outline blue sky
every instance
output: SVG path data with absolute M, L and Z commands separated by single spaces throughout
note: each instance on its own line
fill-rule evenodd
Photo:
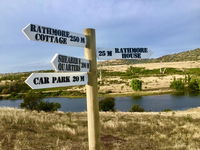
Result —
M 21 31 L 27 24 L 31 23 L 54 28 L 67 30 L 78 33 L 82 33 L 85 28 L 96 28 L 96 43 L 97 47 L 107 48 L 120 47 L 147 47 L 153 51 L 153 55 L 150 57 L 158 57 L 164 55 L 183 51 L 200 47 L 200 0 L 0 0 L 0 73 L 28 71 L 46 69 L 52 69 L 50 62 L 55 53 L 66 54 L 64 55 L 79 57 L 83 57 L 84 53 L 83 48 L 33 41 L 28 41 Z

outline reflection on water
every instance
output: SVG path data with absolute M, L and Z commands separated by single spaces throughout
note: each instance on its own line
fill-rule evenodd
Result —
M 187 96 L 194 97 L 199 96 L 200 94 L 199 92 L 192 91 L 187 93 L 189 95 Z
M 181 110 L 188 109 L 194 107 L 199 107 L 200 105 L 200 95 L 196 93 L 184 94 L 184 95 L 180 93 L 174 93 L 170 95 L 168 95 L 146 96 L 139 96 L 119 97 L 115 97 L 115 109 L 116 109 L 120 111 L 128 111 L 133 106 L 131 105 L 137 104 L 144 108 L 146 112 L 147 111 L 161 111 L 166 109 L 177 110 Z M 86 103 L 86 99 L 84 98 L 46 98 L 43 100 L 50 102 L 56 102 L 61 104 L 61 108 L 60 109 L 61 111 L 70 112 L 78 112 L 85 111 L 87 110 Z M 15 107 L 19 107 L 19 106 L 22 101 L 23 100 L 0 100 L 0 106 Z
M 170 95 L 177 97 L 180 96 L 185 96 L 185 93 L 183 92 L 175 92 Z
M 136 96 L 132 96 L 132 99 L 137 100 L 141 100 L 142 98 L 143 97 L 138 95 Z
M 180 97 L 185 96 L 193 97 L 194 95 L 194 97 L 199 96 L 200 96 L 200 92 L 195 91 L 191 91 L 183 92 L 185 91 L 181 91 L 179 92 L 175 92 L 170 95 L 175 96 L 182 96 Z

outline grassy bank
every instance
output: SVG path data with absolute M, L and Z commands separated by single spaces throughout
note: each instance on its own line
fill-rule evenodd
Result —
M 101 97 L 119 97 L 134 96 L 151 96 L 158 95 L 169 94 L 173 94 L 174 92 L 173 90 L 167 89 L 169 90 L 155 91 L 139 91 L 135 92 L 119 93 L 107 93 L 109 94 L 99 93 L 98 96 Z M 49 94 L 51 95 L 45 95 L 45 98 L 57 97 L 60 98 L 83 98 L 87 96 L 85 94 L 77 95 L 60 95 L 62 96 L 54 95 L 56 96 Z M 10 100 L 14 100 L 23 99 L 23 97 L 16 97 L 18 98 L 14 97 L 6 96 L 2 96 L 0 99 L 0 100 L 2 99 L 6 100 L 6 99 Z
M 99 96 L 104 97 L 116 97 L 131 96 L 150 96 L 159 95 L 168 94 L 172 94 L 176 91 L 169 89 L 165 89 L 167 90 L 160 90 L 152 91 L 154 90 L 150 91 L 136 91 L 124 93 L 115 93 L 103 94 L 99 94 Z
M 112 96 L 112 97 L 129 96 L 143 96 L 156 95 L 169 94 L 175 92 L 171 89 L 167 89 L 169 88 L 165 89 L 159 90 L 154 90 L 136 91 L 128 92 L 116 93 L 110 92 L 112 93 L 99 92 L 99 97 L 108 97 Z M 46 98 L 51 97 L 55 97 L 72 98 L 81 98 L 86 97 L 86 94 L 82 92 L 76 91 L 57 91 L 45 92 L 47 91 L 41 91 L 35 90 L 35 92 L 42 92 L 44 97 Z M 13 99 L 11 100 L 23 99 L 23 96 L 27 93 L 19 93 L 21 94 L 15 93 L 14 95 L 12 94 L 0 95 L 0 100 L 3 99 Z
M 139 113 L 120 112 L 112 113 L 100 113 L 101 133 L 101 149 L 106 150 L 122 150 L 169 149 L 174 149 L 178 150 L 187 149 L 198 149 L 200 146 L 200 109 L 195 109 L 195 110 L 179 112 L 169 112 L 155 113 L 151 112 Z M 59 150 L 84 150 L 88 149 L 87 128 L 87 120 L 85 112 L 79 113 L 67 113 L 57 112 L 53 113 L 35 112 L 26 111 L 18 109 L 12 109 L 0 108 L 0 149 L 4 150 L 21 149 L 33 149 L 42 150 L 46 149 Z

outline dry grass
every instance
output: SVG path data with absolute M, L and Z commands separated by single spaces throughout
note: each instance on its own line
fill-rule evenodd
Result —
M 136 64 L 128 65 L 119 65 L 103 66 L 99 66 L 99 69 L 102 69 L 112 71 L 116 71 L 125 72 L 130 66 L 135 67 L 143 67 L 147 69 L 151 69 L 168 68 L 184 69 L 187 68 L 200 68 L 200 61 L 185 61 L 183 62 L 173 62 L 153 63 Z M 167 76 L 159 77 L 155 76 L 149 77 L 140 77 L 139 79 L 143 81 L 143 93 L 144 95 L 148 95 L 152 93 L 155 94 L 172 92 L 169 87 L 170 86 L 170 82 L 172 82 L 174 77 L 177 78 L 184 78 L 184 75 L 165 75 Z M 113 84 L 105 84 L 100 86 L 99 91 L 99 92 L 104 93 L 107 91 L 111 91 L 112 94 L 119 94 L 119 95 L 123 93 L 124 94 L 141 94 L 133 91 L 129 85 L 130 81 L 130 79 L 124 79 L 122 80 L 124 83 L 117 84 L 111 83 Z M 119 81 L 121 80 L 120 77 L 112 77 L 108 78 L 108 77 L 103 79 L 105 83 L 109 83 L 111 80 L 115 80 Z
M 169 150 L 173 149 L 180 150 L 185 150 L 198 149 L 200 146 L 200 114 L 199 116 L 200 108 L 184 111 L 155 113 L 157 112 L 132 113 L 126 112 L 105 113 L 103 112 L 100 113 L 101 132 L 101 149 L 106 150 L 147 150 L 151 149 L 155 150 L 158 149 Z M 88 149 L 87 136 L 87 122 L 86 113 L 65 113 L 59 112 L 51 113 L 39 112 L 32 112 L 18 109 L 4 108 L 0 108 L 0 149 L 5 150 L 51 150 L 83 150 Z
M 126 65 L 122 65 L 100 66 L 99 69 L 101 69 L 113 71 L 119 71 L 119 69 L 120 67 L 120 71 L 121 71 L 125 72 L 130 66 L 135 67 L 143 67 L 147 69 L 153 69 L 166 68 L 164 67 L 169 68 L 175 68 L 179 69 L 188 68 L 200 68 L 200 61 L 184 61 L 180 62 L 170 62 L 154 63 L 150 63 L 138 64 Z

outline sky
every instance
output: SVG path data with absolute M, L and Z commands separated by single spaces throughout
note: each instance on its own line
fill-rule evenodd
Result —
M 43 42 L 31 41 L 26 38 L 22 32 L 22 29 L 30 23 L 39 25 L 79 33 L 83 33 L 84 28 L 94 28 L 96 32 L 96 47 L 107 48 L 113 48 L 118 47 L 123 48 L 146 47 L 152 51 L 151 59 L 165 55 L 171 54 L 193 49 L 200 47 L 200 0 L 0 0 L 0 73 L 24 72 L 28 71 L 48 69 L 54 69 L 50 63 L 55 53 L 82 58 L 84 57 L 84 48 L 70 46 Z

